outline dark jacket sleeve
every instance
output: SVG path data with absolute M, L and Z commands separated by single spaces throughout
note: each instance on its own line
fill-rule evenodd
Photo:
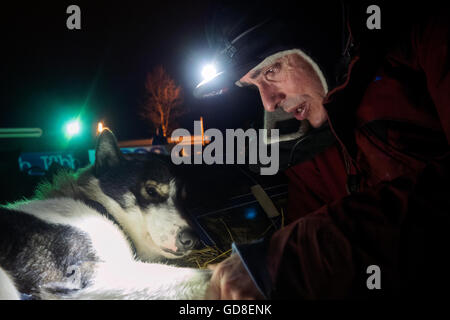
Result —
M 273 281 L 272 298 L 300 297 L 305 299 L 328 298 L 365 297 L 377 296 L 384 297 L 398 296 L 433 295 L 448 284 L 448 267 L 447 256 L 450 240 L 449 236 L 450 190 L 448 184 L 449 172 L 430 165 L 417 176 L 402 176 L 388 183 L 382 183 L 371 191 L 355 194 L 328 205 L 278 231 L 271 239 L 267 257 L 267 265 Z M 367 287 L 368 269 L 372 265 L 377 265 L 381 271 L 381 290 L 371 290 Z

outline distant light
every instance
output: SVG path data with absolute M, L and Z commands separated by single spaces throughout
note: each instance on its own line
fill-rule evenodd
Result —
M 217 73 L 215 66 L 211 64 L 207 64 L 202 70 L 202 76 L 204 81 L 210 80 L 211 79 L 215 77 Z
M 105 128 L 102 122 L 98 122 L 97 129 L 97 133 L 100 134 Z
M 245 218 L 249 220 L 255 219 L 257 215 L 257 212 L 255 208 L 248 208 L 245 213 Z
M 67 136 L 71 137 L 80 133 L 80 122 L 77 120 L 73 120 L 68 123 L 67 124 L 65 129 L 66 131 Z

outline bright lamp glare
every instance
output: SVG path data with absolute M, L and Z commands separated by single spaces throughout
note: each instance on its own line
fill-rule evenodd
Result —
M 78 120 L 74 120 L 70 122 L 66 125 L 66 132 L 68 136 L 72 136 L 78 134 L 80 131 L 80 124 Z
M 104 127 L 102 122 L 98 122 L 97 129 L 97 133 L 101 134 L 100 133 L 104 130 Z
M 212 79 L 216 74 L 217 72 L 215 67 L 211 64 L 208 64 L 210 65 L 207 65 L 203 68 L 202 73 L 203 79 L 206 80 Z

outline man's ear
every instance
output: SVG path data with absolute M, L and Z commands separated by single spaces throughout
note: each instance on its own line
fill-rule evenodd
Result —
M 113 133 L 108 129 L 104 129 L 98 138 L 95 157 L 95 174 L 96 176 L 100 175 L 109 169 L 120 164 L 120 162 L 124 160 L 123 156 L 118 146 L 117 141 Z

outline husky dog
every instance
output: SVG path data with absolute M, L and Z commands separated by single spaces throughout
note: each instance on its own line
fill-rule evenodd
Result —
M 179 189 L 168 164 L 155 155 L 125 155 L 120 152 L 115 137 L 109 130 L 104 130 L 98 139 L 95 164 L 82 170 L 74 177 L 58 174 L 52 184 L 42 185 L 38 188 L 36 199 L 17 202 L 0 208 L 0 298 L 17 298 L 19 292 L 38 299 L 202 299 L 210 279 L 210 271 L 171 266 L 161 262 L 187 255 L 199 242 L 178 208 Z

